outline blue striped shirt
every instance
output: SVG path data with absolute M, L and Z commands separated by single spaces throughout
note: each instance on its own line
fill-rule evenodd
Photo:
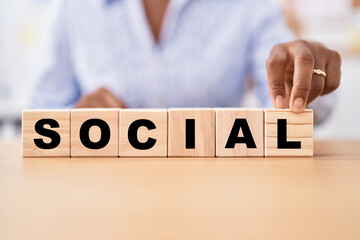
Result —
M 263 107 L 271 107 L 271 102 L 269 97 L 265 63 L 271 49 L 275 44 L 289 41 L 294 39 L 285 24 L 281 10 L 265 0 L 171 0 L 166 13 L 160 35 L 159 42 L 155 42 L 147 21 L 141 0 L 61 0 L 58 5 L 51 30 L 51 37 L 47 51 L 47 64 L 43 66 L 40 81 L 34 95 L 34 106 L 42 108 L 60 108 L 73 106 L 83 94 L 87 94 L 101 87 L 106 87 L 130 107 L 154 108 L 181 107 L 235 107 L 240 105 L 245 89 L 247 76 L 252 76 L 259 101 Z

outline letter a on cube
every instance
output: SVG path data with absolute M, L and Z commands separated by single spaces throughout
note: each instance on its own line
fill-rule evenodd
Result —
M 216 156 L 221 157 L 246 157 L 253 156 L 264 157 L 264 131 L 263 127 L 264 123 L 264 111 L 261 109 L 228 108 L 218 108 L 216 111 Z

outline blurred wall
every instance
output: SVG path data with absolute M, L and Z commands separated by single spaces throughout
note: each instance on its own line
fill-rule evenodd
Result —
M 0 137 L 9 138 L 19 133 L 19 121 L 22 109 L 29 107 L 31 95 L 31 90 L 34 85 L 34 77 L 36 74 L 38 64 L 41 60 L 38 53 L 43 40 L 45 25 L 47 21 L 51 0 L 0 0 Z

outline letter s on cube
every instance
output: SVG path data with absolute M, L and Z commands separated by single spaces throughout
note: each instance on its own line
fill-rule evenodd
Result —
M 22 115 L 23 153 L 23 157 L 70 157 L 70 110 L 25 110 Z

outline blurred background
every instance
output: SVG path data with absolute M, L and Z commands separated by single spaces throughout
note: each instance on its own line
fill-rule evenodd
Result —
M 286 14 L 289 27 L 301 38 L 323 42 L 328 47 L 340 52 L 343 60 L 342 71 L 342 83 L 338 93 L 338 99 L 330 119 L 316 128 L 315 137 L 319 139 L 349 139 L 360 138 L 360 83 L 360 0 L 272 0 L 281 6 Z M 30 106 L 31 93 L 35 83 L 39 62 L 44 60 L 40 58 L 39 49 L 44 43 L 47 19 L 51 13 L 50 9 L 55 0 L 0 0 L 0 139 L 9 139 L 19 137 L 21 132 L 21 111 Z M 250 92 L 245 98 L 246 105 L 255 105 L 254 97 Z

